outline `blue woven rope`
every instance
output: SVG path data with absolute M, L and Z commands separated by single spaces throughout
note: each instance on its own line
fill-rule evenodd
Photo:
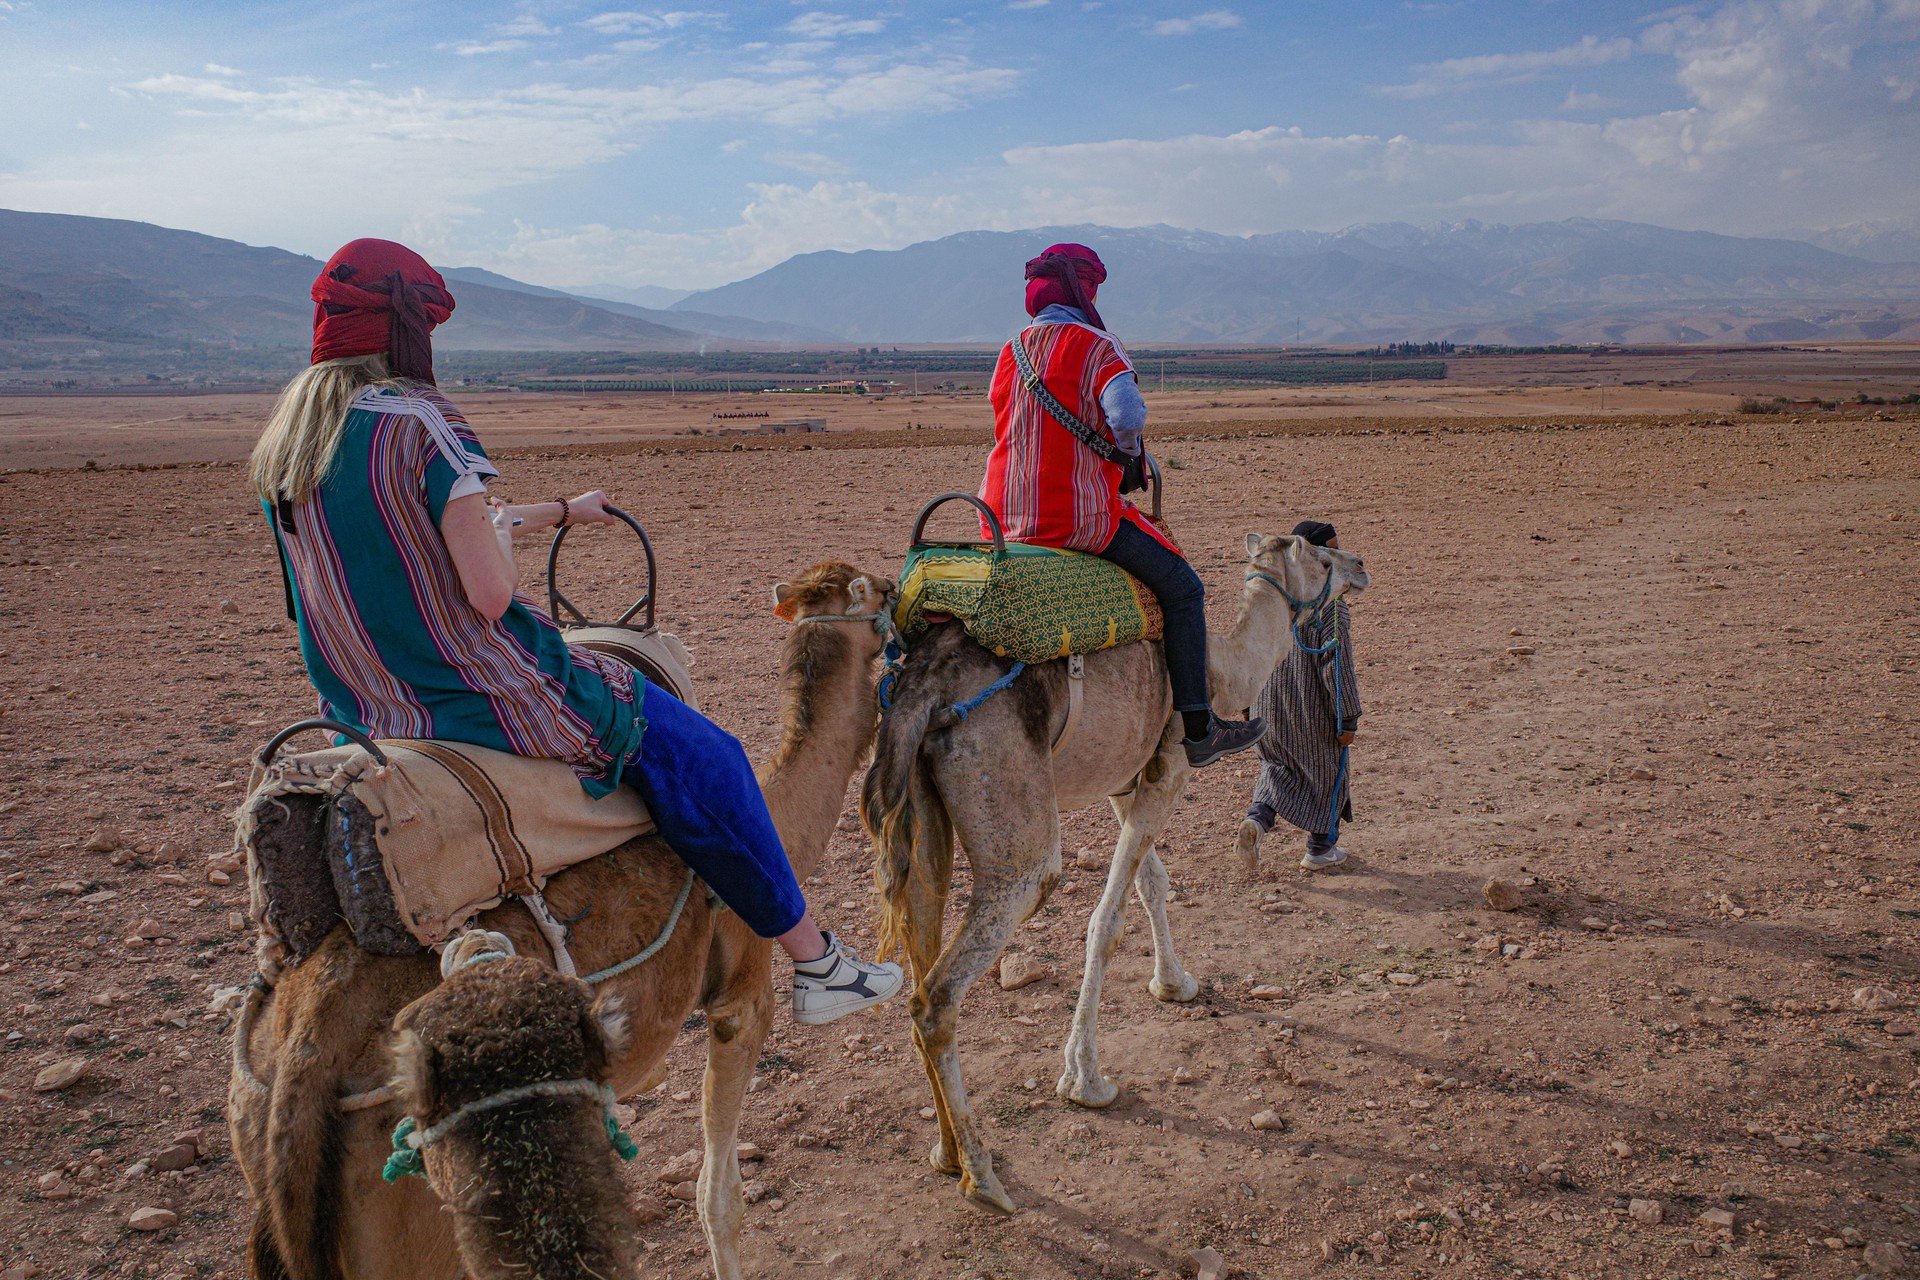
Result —
M 978 707 L 994 695 L 1010 686 L 1026 667 L 1026 662 L 1016 661 L 1005 675 L 968 700 L 952 705 L 951 710 L 958 721 L 963 721 Z

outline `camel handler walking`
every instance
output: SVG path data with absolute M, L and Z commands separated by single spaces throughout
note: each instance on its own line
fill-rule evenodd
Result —
M 1236 849 L 1246 869 L 1256 869 L 1260 844 L 1279 817 L 1307 833 L 1307 846 L 1299 865 L 1311 871 L 1344 864 L 1348 854 L 1338 843 L 1339 822 L 1353 817 L 1347 788 L 1348 750 L 1356 735 L 1362 711 L 1355 675 L 1348 607 L 1338 600 L 1331 616 L 1320 615 L 1298 629 L 1296 650 L 1276 669 L 1257 700 L 1255 711 L 1268 725 L 1256 748 L 1262 764 L 1248 812 L 1237 833 Z M 1314 545 L 1341 549 L 1333 524 L 1305 519 L 1291 531 Z
M 1222 721 L 1210 714 L 1204 584 L 1179 549 L 1122 495 L 1145 489 L 1143 432 L 1148 412 L 1128 357 L 1095 308 L 1095 295 L 1108 274 L 1096 252 L 1082 244 L 1053 244 L 1026 264 L 1025 310 L 1034 319 L 999 354 L 990 389 L 996 434 L 978 496 L 996 515 L 1007 541 L 1092 553 L 1121 567 L 1153 592 L 1163 614 L 1164 656 L 1189 764 L 1197 768 L 1254 745 L 1263 730 L 1260 721 Z
M 421 256 L 394 242 L 366 238 L 348 243 L 329 260 L 310 291 L 315 307 L 311 366 L 289 382 L 251 456 L 250 475 L 281 554 L 305 664 L 325 714 L 376 738 L 445 739 L 568 764 L 587 793 L 602 797 L 623 781 L 637 788 L 671 848 L 760 936 L 775 940 L 794 960 L 793 1005 L 796 1022 L 817 1025 L 880 1002 L 903 985 L 899 965 L 867 963 L 813 922 L 744 750 L 738 741 L 682 702 L 608 656 L 568 647 L 554 623 L 519 594 L 511 536 L 579 523 L 614 523 L 602 491 L 511 507 L 488 495 L 488 482 L 500 475 L 462 415 L 435 387 L 430 332 L 455 309 L 443 278 Z

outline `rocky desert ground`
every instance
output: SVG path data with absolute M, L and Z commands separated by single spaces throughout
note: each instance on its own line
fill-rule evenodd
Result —
M 1169 517 L 1207 582 L 1217 626 L 1232 616 L 1243 534 L 1324 517 L 1366 558 L 1375 585 L 1353 608 L 1365 719 L 1355 748 L 1350 866 L 1336 875 L 1300 872 L 1293 837 L 1270 839 L 1257 879 L 1245 879 L 1230 849 L 1254 769 L 1243 757 L 1203 772 L 1164 840 L 1181 955 L 1204 986 L 1189 1006 L 1154 1001 L 1138 910 L 1110 977 L 1102 1053 L 1124 1092 L 1109 1111 L 1080 1111 L 1053 1097 L 1083 939 L 1115 827 L 1104 811 L 1067 820 L 1065 883 L 1015 943 L 1042 978 L 1011 990 L 985 980 L 964 1009 L 964 1062 L 1019 1215 L 984 1215 L 923 1161 L 934 1130 L 901 1003 L 823 1030 L 778 1023 L 742 1128 L 762 1196 L 748 1211 L 743 1253 L 753 1276 L 1006 1280 L 1165 1276 L 1842 1277 L 1920 1273 L 1920 774 L 1919 421 L 1908 408 L 1750 417 L 1674 404 L 1593 412 L 1568 397 L 1524 417 L 1482 410 L 1261 416 L 1184 392 L 1157 421 Z M 0 483 L 0 1276 L 237 1277 L 248 1209 L 223 1122 L 230 1024 L 218 998 L 252 971 L 242 878 L 219 871 L 250 753 L 277 727 L 311 711 L 269 544 L 237 465 L 257 402 L 74 400 L 3 428 L 40 441 Z M 592 406 L 548 405 L 544 421 L 505 416 L 504 397 L 472 413 L 519 499 L 602 485 L 650 528 L 660 553 L 663 624 L 691 646 L 706 710 L 762 756 L 771 749 L 779 623 L 768 588 L 823 555 L 892 572 L 921 499 L 977 481 L 981 406 L 960 400 L 932 430 L 879 429 L 806 440 L 719 442 L 643 432 L 585 442 L 562 434 Z M 703 1238 L 670 1166 L 696 1142 L 700 1032 L 676 1049 L 669 1081 L 630 1105 L 641 1157 L 627 1168 L 649 1276 L 706 1275 Z M 867 840 L 849 816 L 809 894 L 835 926 L 871 945 Z M 631 541 L 596 529 L 567 544 L 568 594 L 613 603 L 637 581 Z M 219 411 L 235 429 L 170 458 L 165 416 Z M 87 431 L 131 422 L 108 451 Z

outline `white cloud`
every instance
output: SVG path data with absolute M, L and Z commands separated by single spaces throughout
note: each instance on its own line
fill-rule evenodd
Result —
M 812 177 L 834 177 L 847 175 L 852 171 L 845 163 L 819 152 L 801 151 L 769 152 L 765 157 L 766 161 L 777 166 L 790 169 Z
M 646 32 L 672 31 L 698 25 L 721 27 L 726 25 L 725 13 L 706 11 L 609 11 L 584 19 L 581 25 L 602 34 L 628 34 Z
M 1615 101 L 1599 93 L 1583 93 L 1571 87 L 1558 109 L 1563 112 L 1590 112 L 1604 109 L 1616 105 Z
M 878 34 L 886 28 L 882 19 L 854 19 L 843 15 L 812 11 L 802 15 L 787 24 L 787 30 L 807 41 L 828 41 L 851 35 Z
M 1635 42 L 1626 38 L 1603 40 L 1588 34 L 1577 43 L 1551 50 L 1488 54 L 1450 59 L 1416 68 L 1419 78 L 1408 84 L 1381 87 L 1383 92 L 1402 97 L 1423 97 L 1488 83 L 1506 84 L 1535 79 L 1549 70 L 1571 67 L 1602 65 L 1632 56 Z
M 558 32 L 531 14 L 524 14 L 507 22 L 495 25 L 491 30 L 497 35 L 509 37 L 541 37 L 554 35 Z
M 1165 37 L 1190 35 L 1202 32 L 1234 29 L 1243 25 L 1243 20 L 1238 14 L 1225 9 L 1204 12 L 1187 18 L 1164 19 L 1154 23 L 1149 30 L 1153 35 Z
M 229 77 L 234 77 L 242 75 L 241 71 L 218 63 L 208 62 L 203 69 L 205 74 Z
M 1050 4 L 1051 0 L 1012 0 L 1005 7 L 1010 11 L 1019 11 L 1034 10 L 1044 8 Z
M 452 52 L 459 56 L 466 57 L 506 52 L 526 47 L 527 41 L 515 38 L 487 41 L 470 41 L 439 45 L 438 48 Z

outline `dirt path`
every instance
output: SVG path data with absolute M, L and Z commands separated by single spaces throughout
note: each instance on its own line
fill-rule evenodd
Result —
M 1074 850 L 1110 848 L 1110 815 L 1069 818 L 1067 881 L 1018 941 L 1060 976 L 1015 992 L 976 988 L 962 1023 L 969 1082 L 1021 1215 L 983 1217 L 923 1163 L 933 1128 L 900 1008 L 821 1032 L 780 1023 L 743 1127 L 783 1208 L 753 1207 L 743 1239 L 750 1275 L 1036 1279 L 1192 1274 L 1189 1249 L 1212 1246 L 1243 1276 L 1851 1276 L 1870 1270 L 1859 1244 L 1920 1242 L 1920 883 L 1915 883 L 1920 425 L 1911 419 L 1714 427 L 1617 423 L 1527 431 L 1167 441 L 1169 512 L 1225 623 L 1245 528 L 1280 531 L 1305 514 L 1333 520 L 1375 577 L 1354 615 L 1366 717 L 1356 750 L 1350 871 L 1306 877 L 1292 837 L 1271 840 L 1261 882 L 1240 881 L 1229 850 L 1252 770 L 1235 761 L 1206 772 L 1164 840 L 1182 957 L 1206 986 L 1192 1007 L 1151 1000 L 1144 936 L 1130 933 L 1114 966 L 1102 1053 L 1124 1094 L 1111 1111 L 1080 1112 L 1053 1099 L 1085 920 L 1104 872 L 1073 868 Z M 224 1134 L 226 1023 L 202 1008 L 249 972 L 239 885 L 209 886 L 203 859 L 224 847 L 243 758 L 269 731 L 310 709 L 266 540 L 235 467 L 0 476 L 0 1041 L 0 1263 L 52 1275 L 237 1276 L 245 1207 Z M 661 552 L 665 622 L 694 648 L 707 709 L 758 752 L 770 747 L 779 625 L 767 588 L 822 553 L 891 570 L 920 497 L 975 480 L 971 449 L 933 446 L 509 457 L 508 488 L 523 499 L 600 482 L 647 521 Z M 635 1185 L 695 1141 L 699 1036 L 688 1035 L 666 1085 L 637 1103 Z M 864 835 L 842 833 L 809 896 L 837 926 L 871 943 Z M 699 1277 L 705 1254 L 690 1208 L 676 1203 L 642 1232 L 652 1276 Z M 568 594 L 612 601 L 631 581 L 612 533 L 581 536 Z M 186 1174 L 122 1175 L 187 1128 L 205 1129 L 203 1160 Z M 34 1092 L 35 1073 L 74 1055 L 91 1069 L 65 1091 Z M 1496 914 L 1479 897 L 1490 874 L 1526 887 L 1526 907 Z M 151 1204 L 180 1216 L 170 1231 L 132 1233 L 128 1215 Z M 1902 1008 L 1855 1010 L 1860 987 L 1892 990 Z M 1249 1127 L 1264 1108 L 1286 1116 L 1285 1133 Z M 1629 1214 L 1634 1199 L 1661 1203 L 1658 1225 Z M 1250 1000 L 1254 984 L 1284 986 L 1285 1000 Z

